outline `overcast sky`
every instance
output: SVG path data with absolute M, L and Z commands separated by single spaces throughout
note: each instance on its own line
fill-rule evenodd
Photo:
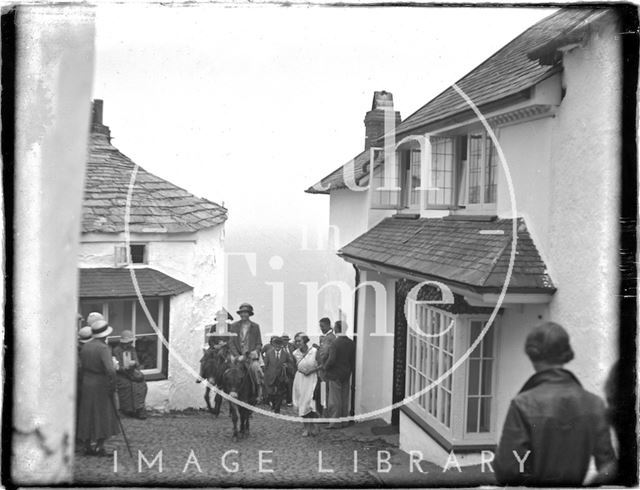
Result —
M 391 91 L 404 119 L 528 27 L 553 11 L 548 9 L 500 8 L 381 8 L 259 7 L 225 8 L 207 5 L 187 7 L 104 5 L 97 9 L 97 52 L 94 97 L 104 99 L 104 122 L 111 127 L 114 144 L 142 167 L 199 195 L 226 205 L 230 211 L 229 230 L 246 225 L 274 227 L 281 224 L 327 220 L 328 197 L 304 194 L 303 190 L 362 150 L 364 139 L 363 119 L 375 90 Z

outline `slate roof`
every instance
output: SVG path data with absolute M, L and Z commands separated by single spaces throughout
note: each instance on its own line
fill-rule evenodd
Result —
M 604 15 L 612 9 L 591 8 L 574 8 L 568 7 L 552 14 L 525 31 L 458 81 L 456 83 L 478 107 L 518 95 L 532 87 L 558 70 L 558 63 L 549 64 L 541 57 L 544 51 L 559 44 L 560 40 L 568 36 L 574 36 L 576 31 Z M 453 88 L 449 87 L 395 127 L 399 138 L 417 129 L 426 130 L 456 116 L 469 112 L 469 118 L 473 117 L 467 104 Z M 342 177 L 342 166 L 310 188 L 305 192 L 318 194 L 330 192 L 318 190 L 320 185 L 325 186 L 331 182 L 333 189 L 345 187 Z M 356 181 L 365 173 L 356 164 Z M 360 159 L 368 159 L 366 152 L 355 157 L 356 163 Z
M 121 297 L 135 297 L 136 293 L 131 276 L 130 268 L 79 268 L 79 297 L 84 298 Z M 141 292 L 145 296 L 167 296 L 181 294 L 194 288 L 185 283 L 152 268 L 135 268 L 135 276 Z
M 477 292 L 499 292 L 505 283 L 511 250 L 512 219 L 499 219 L 491 221 L 468 220 L 456 218 L 387 218 L 370 230 L 342 248 L 338 253 L 346 260 L 355 259 L 392 268 L 401 272 L 412 273 L 422 277 L 449 282 Z M 518 218 L 518 235 L 516 256 L 508 291 L 526 293 L 554 293 L 555 288 L 544 263 L 527 229 L 523 218 Z
M 346 185 L 344 177 L 346 172 L 349 172 L 349 163 L 353 162 L 352 172 L 353 180 L 356 184 L 368 173 L 368 165 L 370 158 L 370 151 L 367 149 L 356 156 L 351 161 L 340 167 L 324 178 L 319 182 L 308 188 L 305 192 L 315 194 L 327 194 L 332 190 L 346 188 Z
M 138 167 L 131 200 L 129 226 L 130 232 L 160 232 L 164 233 L 193 232 L 224 223 L 227 218 L 227 211 L 224 207 L 205 199 L 197 197 L 185 190 L 143 169 Z M 82 231 L 116 233 L 124 231 L 125 206 L 130 180 L 135 164 L 110 143 L 109 131 L 106 126 L 94 127 L 90 137 L 83 206 Z
M 538 59 L 531 59 L 530 54 L 553 39 L 557 39 L 572 31 L 578 26 L 590 22 L 606 12 L 603 8 L 564 8 L 552 14 L 525 31 L 469 73 L 456 82 L 459 88 L 478 106 L 499 100 L 518 93 L 535 85 L 555 72 L 557 67 L 553 65 L 542 64 Z M 395 132 L 402 134 L 452 116 L 469 109 L 468 105 L 453 88 L 449 87 L 399 124 Z

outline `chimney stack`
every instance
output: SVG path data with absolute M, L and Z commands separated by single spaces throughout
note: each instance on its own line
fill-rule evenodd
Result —
M 92 106 L 92 115 L 91 130 L 92 134 L 97 134 L 106 136 L 109 142 L 111 140 L 109 127 L 103 124 L 103 100 L 99 99 L 94 99 Z
M 390 111 L 394 113 L 396 127 L 401 121 L 401 117 L 399 112 L 393 110 L 393 97 L 392 93 L 384 91 L 375 91 L 373 96 L 372 109 L 366 113 L 364 121 L 365 127 L 365 150 L 369 149 L 374 144 L 377 139 L 384 135 L 384 129 L 385 112 Z

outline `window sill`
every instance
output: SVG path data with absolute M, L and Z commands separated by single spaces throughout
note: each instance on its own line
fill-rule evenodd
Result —
M 453 451 L 457 453 L 472 452 L 476 452 L 484 450 L 495 450 L 497 445 L 484 442 L 452 442 L 440 433 L 434 428 L 422 417 L 405 404 L 399 408 L 407 417 L 419 427 L 445 450 L 449 452 Z

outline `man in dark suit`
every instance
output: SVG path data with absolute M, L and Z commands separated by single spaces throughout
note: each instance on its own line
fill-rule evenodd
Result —
M 284 347 L 284 343 L 280 337 L 276 337 L 273 341 L 274 348 L 269 350 L 264 356 L 265 370 L 265 389 L 270 403 L 275 413 L 280 413 L 283 398 L 286 398 L 288 382 L 293 372 L 293 361 L 291 356 Z
M 342 323 L 338 320 L 334 326 L 334 331 L 337 336 L 328 348 L 328 356 L 324 364 L 325 379 L 328 385 L 328 405 L 327 410 L 329 418 L 338 418 L 347 417 L 349 413 L 350 379 L 355 367 L 355 342 L 342 334 Z M 344 422 L 331 422 L 327 428 L 330 429 L 340 428 L 348 424 Z
M 313 345 L 317 350 L 316 358 L 319 366 L 318 375 L 318 380 L 314 396 L 318 413 L 322 415 L 324 411 L 321 403 L 322 397 L 322 383 L 325 382 L 325 393 L 328 401 L 328 388 L 326 385 L 325 373 L 323 367 L 328 357 L 331 344 L 335 341 L 336 337 L 331 326 L 331 319 L 324 317 L 319 320 L 319 324 L 322 334 L 319 339 L 319 345 L 313 343 Z
M 248 319 L 254 315 L 253 307 L 247 303 L 242 303 L 237 312 L 241 319 L 233 323 L 229 327 L 229 333 L 234 334 L 229 343 L 229 347 L 232 360 L 237 360 L 241 362 L 247 362 L 257 395 L 258 403 L 262 397 L 263 374 L 258 361 L 262 347 L 262 342 L 260 328 L 258 324 Z

